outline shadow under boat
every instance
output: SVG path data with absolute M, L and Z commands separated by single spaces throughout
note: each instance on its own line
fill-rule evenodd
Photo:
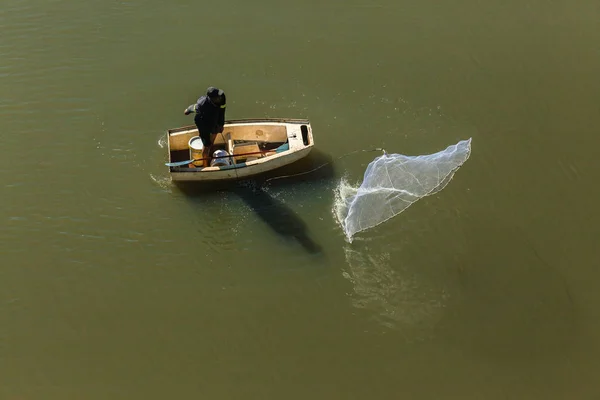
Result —
M 177 187 L 186 195 L 192 197 L 198 197 L 209 196 L 219 191 L 224 191 L 235 193 L 270 229 L 280 236 L 290 240 L 294 240 L 308 252 L 312 254 L 322 254 L 322 249 L 310 236 L 305 223 L 294 210 L 264 190 L 265 186 L 280 187 L 302 183 L 313 182 L 330 179 L 334 176 L 334 171 L 331 158 L 315 150 L 306 157 L 292 164 L 264 174 L 238 181 L 214 182 L 207 183 L 191 182 L 175 182 Z
M 234 191 L 270 229 L 280 236 L 289 239 L 294 240 L 304 248 L 308 252 L 312 254 L 317 254 L 322 252 L 322 248 L 310 237 L 305 223 L 294 210 L 259 187 L 254 188 L 239 186 Z

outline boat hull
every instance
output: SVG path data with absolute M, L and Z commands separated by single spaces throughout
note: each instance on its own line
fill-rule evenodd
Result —
M 228 181 L 248 178 L 266 173 L 291 164 L 307 156 L 313 148 L 314 144 L 312 129 L 308 120 L 296 119 L 266 119 L 227 120 L 222 135 L 217 136 L 215 147 L 221 147 L 227 151 L 228 157 L 231 161 L 230 165 L 222 166 L 198 167 L 190 165 L 169 168 L 171 179 L 177 182 L 211 182 Z M 169 152 L 169 162 L 180 162 L 182 155 L 187 156 L 185 152 L 188 140 L 198 134 L 195 125 L 167 130 L 167 136 Z M 280 145 L 277 149 L 273 149 L 250 153 L 239 154 L 238 148 L 253 148 L 258 150 L 259 143 L 262 149 Z
M 223 169 L 223 166 L 218 170 L 200 172 L 190 171 L 171 171 L 171 177 L 173 181 L 189 182 L 194 181 L 208 182 L 213 181 L 226 181 L 247 178 L 262 174 L 291 164 L 307 156 L 312 148 L 308 148 L 261 164 L 240 166 L 241 165 L 234 165 L 229 168 Z

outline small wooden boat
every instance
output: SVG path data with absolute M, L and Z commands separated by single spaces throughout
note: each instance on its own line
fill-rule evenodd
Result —
M 219 181 L 246 178 L 267 172 L 290 164 L 307 156 L 314 145 L 310 121 L 303 119 L 283 119 L 266 118 L 262 119 L 243 119 L 226 121 L 223 133 L 217 135 L 212 147 L 208 166 L 203 167 L 201 142 L 198 137 L 198 129 L 193 125 L 167 130 L 169 162 L 167 164 L 173 181 Z

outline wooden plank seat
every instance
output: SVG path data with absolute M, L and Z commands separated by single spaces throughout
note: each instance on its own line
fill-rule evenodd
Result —
M 236 163 L 251 161 L 262 157 L 261 151 L 257 143 L 244 143 L 240 144 L 235 144 L 233 147 L 233 154 L 235 162 Z M 247 154 L 249 153 L 256 153 L 254 154 Z

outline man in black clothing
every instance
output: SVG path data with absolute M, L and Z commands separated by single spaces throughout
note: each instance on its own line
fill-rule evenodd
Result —
M 224 91 L 214 87 L 209 87 L 205 95 L 199 98 L 196 103 L 191 105 L 185 109 L 184 114 L 196 113 L 194 120 L 199 132 L 203 145 L 202 157 L 204 160 L 204 166 L 208 166 L 208 159 L 211 153 L 211 148 L 217 134 L 223 132 L 225 120 L 226 98 Z

